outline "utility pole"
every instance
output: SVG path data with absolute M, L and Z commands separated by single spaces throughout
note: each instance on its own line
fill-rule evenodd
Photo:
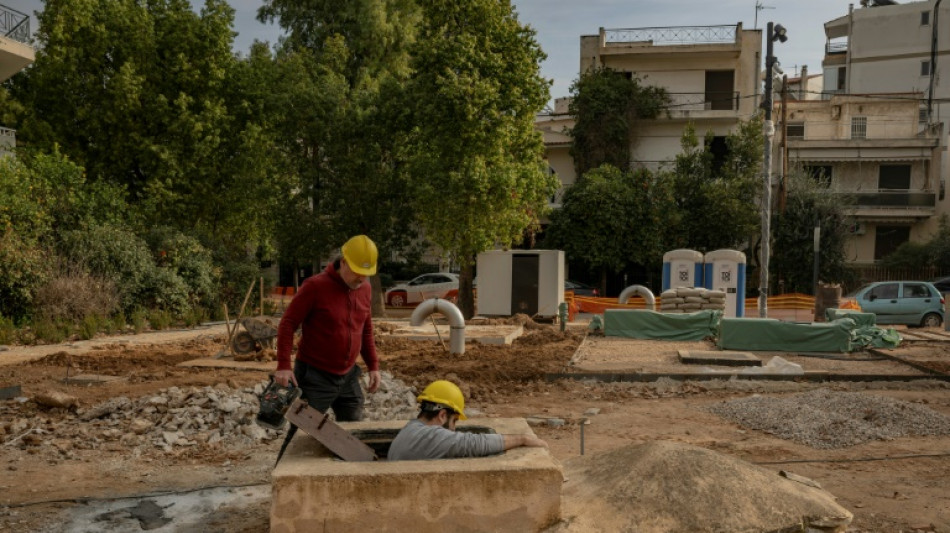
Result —
M 788 183 L 787 179 L 788 173 L 788 150 L 787 127 L 788 86 L 788 75 L 783 75 L 781 104 L 782 152 L 782 169 L 779 204 L 780 202 L 780 211 L 783 215 L 786 208 Z M 804 82 L 803 78 L 800 83 Z
M 776 62 L 773 52 L 773 43 L 776 39 L 784 43 L 787 39 L 785 27 L 769 22 L 767 26 L 767 50 L 765 62 L 765 83 L 764 106 L 765 115 L 764 128 L 765 143 L 764 148 L 763 190 L 762 205 L 762 243 L 760 249 L 760 280 L 758 306 L 760 318 L 768 318 L 767 301 L 769 289 L 770 222 L 771 212 L 771 173 L 772 145 L 775 129 L 772 119 L 773 68 Z

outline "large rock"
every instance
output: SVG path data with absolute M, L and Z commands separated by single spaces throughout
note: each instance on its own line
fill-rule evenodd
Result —
M 853 518 L 853 514 L 836 503 L 834 497 L 824 490 L 782 477 L 778 473 L 714 451 L 678 443 L 659 441 L 640 445 L 632 445 L 599 455 L 578 457 L 565 462 L 565 476 L 569 481 L 564 485 L 562 523 L 547 531 L 553 533 L 635 531 L 639 533 L 668 533 L 704 531 L 754 532 L 781 530 L 796 527 L 801 531 L 844 532 Z
M 70 408 L 78 406 L 78 399 L 74 396 L 58 391 L 48 391 L 48 392 L 36 394 L 33 401 L 42 406 L 54 408 Z

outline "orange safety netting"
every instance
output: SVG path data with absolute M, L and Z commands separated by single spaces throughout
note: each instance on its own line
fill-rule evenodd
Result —
M 579 296 L 574 298 L 579 312 L 601 314 L 607 309 L 646 309 L 645 300 L 639 296 L 629 299 L 627 304 L 619 304 L 616 298 L 583 297 Z M 810 310 L 814 309 L 815 301 L 813 296 L 797 293 L 790 293 L 768 297 L 768 307 L 774 309 L 793 309 Z M 842 300 L 842 309 L 859 309 L 854 300 Z M 757 308 L 757 298 L 747 298 L 745 301 L 746 309 Z M 656 307 L 659 308 L 661 303 L 661 297 L 656 297 Z

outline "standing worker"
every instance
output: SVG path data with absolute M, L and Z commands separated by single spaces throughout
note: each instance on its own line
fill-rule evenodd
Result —
M 485 456 L 497 454 L 510 449 L 523 446 L 532 447 L 548 447 L 546 442 L 534 436 L 525 434 L 480 434 L 455 431 L 456 421 L 468 419 L 464 413 L 464 395 L 455 383 L 444 380 L 437 380 L 428 385 L 417 399 L 420 404 L 420 411 L 418 417 L 407 424 L 397 435 L 392 442 L 387 455 L 388 460 L 418 460 Z
M 360 354 L 369 371 L 368 392 L 375 392 L 380 384 L 379 363 L 375 346 L 372 319 L 372 288 L 366 278 L 376 274 L 378 252 L 375 243 L 365 235 L 358 235 L 349 239 L 341 248 L 341 256 L 327 266 L 323 272 L 306 280 L 287 307 L 279 324 L 277 346 L 278 366 L 273 379 L 282 386 L 292 383 L 302 389 L 302 397 L 312 407 L 324 412 L 332 408 L 337 421 L 358 421 L 362 419 L 364 399 L 359 380 L 361 373 L 356 357 Z M 291 352 L 297 327 L 303 329 L 292 371 Z M 278 462 L 298 427 L 291 425 L 278 456 Z

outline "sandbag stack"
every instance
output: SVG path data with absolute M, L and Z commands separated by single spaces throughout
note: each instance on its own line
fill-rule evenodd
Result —
M 659 311 L 663 313 L 691 313 L 703 310 L 725 310 L 726 295 L 725 291 L 688 287 L 677 287 L 661 292 Z

